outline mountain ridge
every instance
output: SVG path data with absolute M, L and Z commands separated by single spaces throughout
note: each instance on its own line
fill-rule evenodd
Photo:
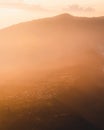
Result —
M 36 22 L 38 22 L 43 20 L 46 21 L 44 20 L 48 21 L 46 20 L 57 19 L 62 20 L 62 19 L 66 20 L 70 19 L 77 20 L 75 19 L 79 20 L 82 19 L 82 20 L 86 19 L 84 20 L 104 20 L 104 16 L 92 17 L 76 16 L 72 15 L 68 13 L 63 13 L 61 14 L 55 15 L 50 17 L 40 18 L 27 21 L 23 22 L 20 22 L 16 24 L 14 24 L 10 26 L 0 29 L 0 31 L 3 30 L 8 29 L 8 28 L 16 26 L 21 24 L 25 24 L 31 22 L 31 23 Z

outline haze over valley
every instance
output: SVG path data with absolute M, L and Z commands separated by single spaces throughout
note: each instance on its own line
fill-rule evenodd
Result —
M 13 25 L 9 27 L 0 30 L 0 130 L 103 130 L 104 128 L 104 62 L 104 17 L 80 17 L 74 16 L 66 13 L 55 16 L 47 18 L 43 18 Z

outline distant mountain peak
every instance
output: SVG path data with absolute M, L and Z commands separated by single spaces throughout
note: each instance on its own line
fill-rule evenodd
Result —
M 70 18 L 74 17 L 70 14 L 68 13 L 64 13 L 59 15 L 55 16 L 58 18 Z

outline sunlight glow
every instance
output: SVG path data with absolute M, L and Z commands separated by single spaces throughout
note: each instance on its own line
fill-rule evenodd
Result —
M 36 1 L 32 0 L 24 0 L 25 3 L 30 4 L 36 4 Z
M 91 0 L 93 1 L 85 0 L 86 1 L 80 0 L 56 0 L 36 0 L 0 0 L 0 28 L 2 28 L 11 24 L 12 24 L 24 21 L 24 20 L 28 21 L 32 19 L 38 18 L 51 16 L 56 15 L 62 13 L 69 13 L 73 15 L 82 16 L 94 17 L 95 16 L 100 16 L 104 15 L 104 8 L 103 10 L 104 1 L 102 0 Z M 15 21 L 17 22 L 14 22 Z

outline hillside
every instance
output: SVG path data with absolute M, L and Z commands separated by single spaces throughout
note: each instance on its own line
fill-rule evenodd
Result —
M 83 17 L 76 17 L 69 14 L 61 14 L 53 17 L 26 22 L 22 23 L 0 30 L 0 116 L 0 129 L 5 130 L 69 130 L 104 130 L 104 97 L 103 99 L 104 91 L 104 25 L 104 17 L 87 18 Z
M 104 18 L 101 17 L 97 18 L 85 18 L 75 17 L 67 14 L 63 14 L 61 15 L 50 18 L 47 18 L 33 21 L 22 23 L 7 28 L 0 31 L 0 41 L 1 45 L 0 52 L 2 53 L 1 58 L 2 65 L 3 63 L 9 65 L 13 64 L 15 69 L 17 69 L 19 65 L 21 69 L 29 69 L 30 65 L 31 69 L 42 70 L 50 68 L 56 68 L 63 67 L 69 65 L 84 63 L 83 60 L 87 58 L 87 60 L 90 60 L 90 54 L 94 56 L 95 52 L 98 56 L 94 58 L 94 62 L 96 62 L 95 59 L 98 60 L 102 59 L 101 55 L 103 55 L 103 44 L 104 40 L 103 36 L 104 32 Z M 100 54 L 100 59 L 99 57 Z

